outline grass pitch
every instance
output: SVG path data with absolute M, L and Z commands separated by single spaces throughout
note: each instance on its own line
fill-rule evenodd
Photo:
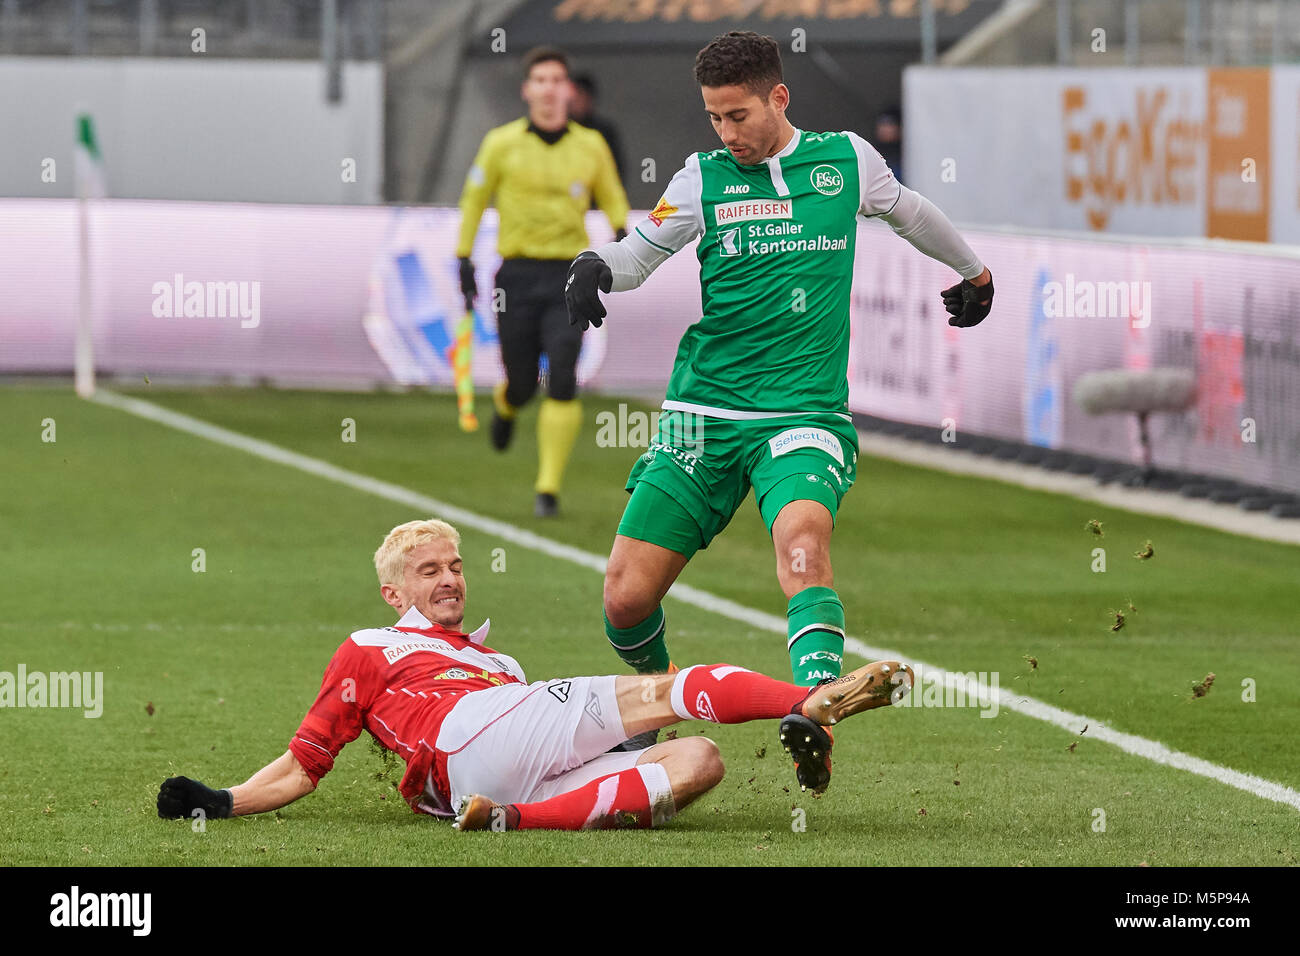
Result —
M 217 787 L 238 784 L 287 748 L 333 651 L 352 629 L 390 623 L 369 559 L 388 528 L 416 516 L 407 508 L 48 388 L 2 393 L 0 496 L 0 671 L 103 671 L 105 708 L 97 720 L 70 709 L 0 709 L 0 865 L 850 864 L 1295 865 L 1300 854 L 1300 812 L 1008 711 L 984 720 L 976 708 L 887 709 L 857 717 L 837 729 L 835 780 L 820 800 L 799 793 L 771 722 L 729 727 L 682 723 L 680 735 L 706 733 L 721 745 L 728 778 L 664 829 L 655 832 L 467 834 L 411 813 L 393 788 L 401 770 L 374 751 L 367 735 L 347 747 L 316 792 L 274 814 L 207 824 L 158 820 L 153 803 L 161 779 L 180 772 Z M 1002 686 L 1235 769 L 1300 789 L 1294 742 L 1300 722 L 1300 643 L 1294 618 L 1300 550 L 1014 487 L 865 457 L 838 519 L 832 553 L 851 634 L 955 671 L 998 671 Z M 522 414 L 513 448 L 503 455 L 457 430 L 450 396 L 220 390 L 171 392 L 140 388 L 139 397 L 604 556 L 625 502 L 624 479 L 639 449 L 597 446 L 595 416 L 619 403 L 590 397 L 557 522 L 532 518 L 535 407 Z M 490 615 L 493 645 L 518 657 L 531 678 L 621 671 L 602 630 L 598 573 L 462 528 L 471 627 Z M 682 581 L 768 613 L 785 614 L 769 540 L 751 498 L 719 540 L 691 563 Z M 787 677 L 783 639 L 670 598 L 666 602 L 670 650 L 678 663 L 726 661 Z M 1107 572 L 1091 571 L 1093 547 L 1107 548 Z M 355 420 L 356 442 L 341 441 L 343 418 Z M 1203 698 L 1191 691 L 1211 671 L 1217 679 Z M 57 441 L 42 441 L 43 419 L 54 419 Z M 1104 538 L 1083 530 L 1091 518 L 1103 522 Z M 1150 539 L 1154 558 L 1132 557 Z

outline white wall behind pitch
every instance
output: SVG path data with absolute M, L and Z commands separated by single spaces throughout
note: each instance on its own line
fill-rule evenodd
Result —
M 1271 212 L 1270 221 L 1272 242 L 1300 244 L 1300 65 L 1285 65 L 1272 67 L 1270 88 L 1272 173 L 1273 179 L 1270 191 Z
M 130 198 L 327 203 L 376 203 L 382 200 L 383 152 L 383 71 L 379 63 L 344 63 L 340 103 L 326 102 L 324 69 L 319 62 L 195 59 L 19 57 L 0 58 L 0 139 L 0 195 L 13 197 L 68 198 L 74 194 L 73 157 L 78 110 L 87 109 L 94 115 L 110 196 Z M 356 182 L 344 182 L 341 173 L 344 158 L 356 159 Z M 42 182 L 42 160 L 55 159 L 56 182 Z
M 943 68 L 911 66 L 904 73 L 904 121 L 906 182 L 959 222 L 1132 235 L 1204 236 L 1206 221 L 1206 71 L 1201 68 Z M 1081 108 L 1065 109 L 1066 90 L 1079 91 L 1085 100 Z M 1083 183 L 1082 195 L 1070 195 L 1072 178 Z

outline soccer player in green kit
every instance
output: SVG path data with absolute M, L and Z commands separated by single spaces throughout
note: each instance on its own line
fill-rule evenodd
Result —
M 858 444 L 847 401 L 850 296 L 858 215 L 881 218 L 919 251 L 952 267 L 963 279 L 941 294 L 954 326 L 973 327 L 989 313 L 993 296 L 992 276 L 943 214 L 924 197 L 900 185 L 879 154 L 855 132 L 811 133 L 797 129 L 785 117 L 791 93 L 782 81 L 779 45 L 769 37 L 733 31 L 715 39 L 696 55 L 695 70 L 706 111 L 725 148 L 690 155 L 651 214 L 624 239 L 581 254 L 571 264 L 565 289 L 571 323 L 600 325 L 606 311 L 597 293 L 635 289 L 667 258 L 698 238 L 703 315 L 681 338 L 655 440 L 635 464 L 627 481 L 628 500 L 608 562 L 603 601 L 607 637 L 621 658 L 640 673 L 662 672 L 671 668 L 661 600 L 691 557 L 726 526 L 751 488 L 774 545 L 778 580 L 788 600 L 788 649 L 795 683 L 808 687 L 840 675 L 845 629 L 844 607 L 834 589 L 829 548 L 836 510 L 856 476 Z M 799 785 L 821 793 L 829 783 L 831 738 L 828 731 L 794 715 L 781 723 L 781 740 L 794 757 Z

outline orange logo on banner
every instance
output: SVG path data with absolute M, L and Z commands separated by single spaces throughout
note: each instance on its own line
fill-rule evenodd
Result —
M 1258 241 L 1269 241 L 1269 202 L 1268 167 L 1270 152 L 1270 76 L 1267 68 L 1208 70 L 1208 139 L 1206 236 Z
M 1083 204 L 1089 228 L 1100 231 L 1107 228 L 1113 208 L 1124 204 L 1187 205 L 1196 202 L 1197 183 L 1195 173 L 1198 149 L 1203 132 L 1201 123 L 1188 110 L 1188 104 L 1174 101 L 1174 91 L 1162 84 L 1136 88 L 1132 114 L 1108 100 L 1090 107 L 1087 87 L 1070 85 L 1063 89 L 1062 114 L 1065 136 L 1065 177 L 1067 201 Z

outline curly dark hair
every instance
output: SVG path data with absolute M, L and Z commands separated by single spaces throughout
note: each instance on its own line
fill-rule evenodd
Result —
M 697 83 L 703 87 L 717 87 L 740 84 L 764 100 L 772 89 L 783 80 L 779 45 L 773 38 L 748 31 L 731 31 L 714 39 L 697 54 L 694 71 Z

